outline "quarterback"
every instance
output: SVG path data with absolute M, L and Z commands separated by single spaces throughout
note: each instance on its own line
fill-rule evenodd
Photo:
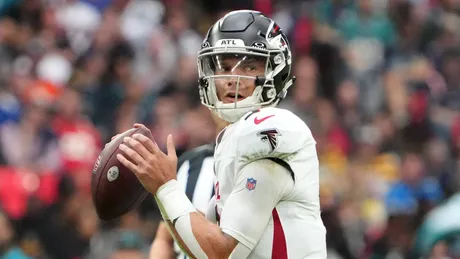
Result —
M 316 143 L 307 125 L 290 111 L 276 108 L 296 79 L 291 75 L 291 51 L 286 37 L 277 24 L 271 19 L 256 11 L 243 10 L 228 13 L 210 28 L 204 40 L 198 58 L 199 88 L 202 103 L 229 125 L 217 136 L 214 156 L 215 194 L 204 217 L 198 213 L 176 180 L 177 159 L 172 136 L 168 136 L 166 153 L 162 152 L 154 142 L 142 135 L 136 134 L 125 139 L 120 147 L 125 155 L 117 155 L 118 159 L 136 175 L 145 188 L 153 194 L 170 231 L 185 253 L 192 258 L 261 258 L 293 259 L 314 258 L 326 258 L 326 231 L 320 216 L 318 158 L 316 152 Z

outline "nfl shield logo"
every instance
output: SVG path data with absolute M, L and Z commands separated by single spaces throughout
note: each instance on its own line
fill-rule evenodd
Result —
M 255 189 L 257 180 L 256 180 L 252 178 L 248 178 L 247 180 L 246 187 L 248 190 L 252 190 Z

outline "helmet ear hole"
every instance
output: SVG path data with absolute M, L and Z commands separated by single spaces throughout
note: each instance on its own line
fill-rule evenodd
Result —
M 263 87 L 262 90 L 262 94 L 263 102 L 266 102 L 272 100 L 276 97 L 276 89 L 273 87 Z

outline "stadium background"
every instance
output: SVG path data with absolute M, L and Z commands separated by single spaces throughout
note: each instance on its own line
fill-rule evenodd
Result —
M 436 258 L 445 258 L 446 253 L 459 254 L 458 230 L 460 225 L 458 193 L 460 176 L 460 0 L 325 0 L 311 1 L 289 0 L 79 0 L 2 0 L 0 6 L 0 230 L 0 258 L 15 259 L 30 258 L 141 258 L 148 250 L 160 217 L 151 200 L 146 201 L 139 209 L 110 224 L 98 221 L 88 194 L 91 168 L 98 153 L 111 136 L 130 128 L 134 122 L 142 122 L 150 127 L 159 145 L 163 147 L 167 133 L 173 133 L 179 152 L 213 141 L 214 129 L 208 110 L 200 105 L 197 91 L 196 56 L 206 29 L 226 11 L 237 9 L 257 9 L 273 17 L 289 37 L 295 59 L 293 71 L 298 80 L 281 106 L 293 110 L 307 122 L 316 137 L 321 164 L 321 198 L 324 220 L 328 230 L 329 258 L 410 258 L 418 253 L 432 254 Z M 434 209 L 430 220 L 422 225 L 426 214 Z

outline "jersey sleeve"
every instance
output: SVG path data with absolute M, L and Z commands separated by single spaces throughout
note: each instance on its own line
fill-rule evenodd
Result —
M 293 187 L 294 183 L 287 170 L 279 164 L 267 159 L 263 159 L 247 164 L 237 175 L 237 180 L 234 188 L 228 198 L 222 211 L 221 216 L 220 226 L 223 232 L 233 237 L 250 250 L 253 249 L 262 235 L 272 215 L 272 211 L 281 199 L 290 193 Z
M 307 125 L 299 118 L 290 111 L 276 108 L 265 108 L 248 116 L 244 119 L 243 124 L 237 135 L 237 155 L 239 166 L 237 166 L 237 170 L 241 169 L 246 164 L 259 159 L 270 158 L 278 158 L 288 162 L 299 150 L 308 145 L 313 145 L 317 143 L 314 140 L 311 132 Z

